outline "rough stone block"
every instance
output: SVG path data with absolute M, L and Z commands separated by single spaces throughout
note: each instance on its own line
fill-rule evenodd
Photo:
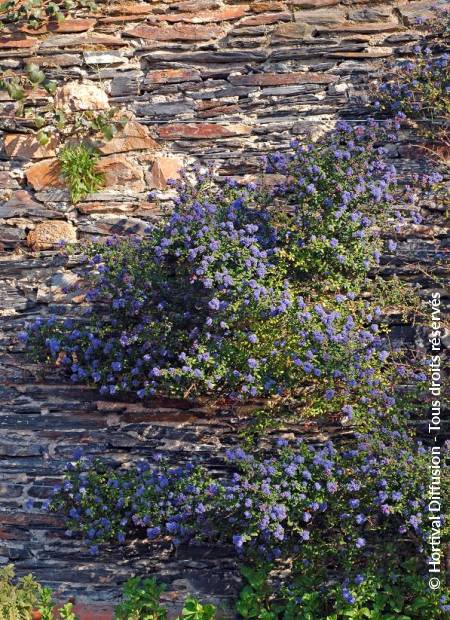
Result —
M 148 72 L 146 76 L 146 81 L 150 84 L 164 84 L 197 81 L 201 81 L 201 76 L 199 71 L 195 69 L 165 69 L 161 70 L 153 70 Z
M 38 43 L 36 39 L 31 37 L 9 36 L 0 37 L 0 49 L 23 49 L 37 47 Z
M 38 224 L 34 230 L 30 231 L 27 237 L 27 244 L 34 250 L 42 250 L 54 248 L 56 246 L 62 241 L 71 243 L 77 241 L 76 230 L 73 225 L 69 222 L 62 220 L 58 221 L 53 220 L 44 222 Z
M 243 75 L 234 75 L 229 77 L 231 84 L 244 85 L 271 86 L 297 84 L 330 84 L 337 80 L 336 76 L 323 73 L 315 73 L 304 71 L 306 72 L 267 73 L 262 73 Z
M 21 26 L 19 30 L 30 35 L 44 34 L 49 32 L 68 33 L 75 33 L 84 32 L 93 28 L 98 20 L 91 18 L 73 19 L 69 17 L 60 22 L 56 21 L 48 21 L 40 26 L 39 28 L 35 28 L 25 25 Z
M 161 138 L 173 140 L 182 139 L 209 139 L 226 138 L 236 136 L 249 135 L 251 132 L 251 127 L 247 125 L 239 124 L 223 126 L 223 125 L 206 123 L 196 124 L 177 124 L 169 124 L 158 129 L 158 133 Z
M 104 177 L 104 186 L 109 189 L 126 189 L 133 192 L 142 192 L 145 188 L 144 180 L 142 170 L 122 155 L 115 155 L 115 154 L 100 159 L 96 167 L 99 172 L 103 173 Z
M 177 40 L 188 41 L 201 41 L 215 39 L 225 34 L 223 30 L 220 26 L 207 25 L 209 26 L 199 25 L 178 25 L 167 27 L 158 26 L 140 25 L 131 30 L 125 32 L 127 35 L 153 41 L 173 41 Z
M 86 81 L 82 82 L 72 81 L 58 88 L 55 94 L 54 102 L 55 108 L 60 109 L 67 113 L 88 110 L 106 110 L 110 108 L 107 93 L 95 83 L 91 81 Z
M 183 167 L 183 162 L 180 158 L 170 157 L 166 157 L 160 156 L 154 162 L 150 173 L 148 176 L 148 182 L 150 187 L 157 189 L 167 189 L 168 187 L 167 181 L 170 179 L 179 179 L 180 175 L 180 171 Z
M 59 141 L 55 136 L 51 136 L 49 142 L 45 145 L 41 145 L 38 141 L 36 136 L 32 134 L 7 134 L 4 138 L 4 147 L 7 157 L 21 159 L 42 159 L 54 157 L 56 154 L 56 149 L 59 145 Z
M 320 8 L 316 10 L 302 10 L 294 12 L 294 17 L 297 23 L 304 23 L 316 26 L 321 25 L 321 26 L 331 24 L 339 23 L 344 21 L 346 17 L 346 12 L 344 8 L 338 8 L 330 10 L 329 8 Z
M 157 143 L 149 134 L 148 128 L 135 121 L 129 121 L 122 130 L 121 130 L 110 140 L 106 142 L 99 147 L 99 151 L 104 155 L 141 150 L 157 150 L 159 147 Z
M 28 183 L 37 191 L 50 187 L 64 187 L 64 182 L 61 176 L 61 170 L 58 160 L 55 158 L 51 159 L 43 160 L 33 165 L 26 169 L 25 173 Z
M 10 199 L 0 205 L 0 218 L 3 219 L 31 217 L 32 218 L 42 218 L 46 219 L 60 216 L 59 212 L 49 208 L 44 205 L 33 200 L 31 196 L 27 191 L 20 190 L 15 192 L 14 192 Z
M 239 5 L 237 6 L 228 6 L 219 10 L 195 11 L 187 13 L 180 12 L 170 13 L 164 13 L 161 15 L 154 15 L 153 19 L 158 21 L 175 22 L 184 22 L 196 24 L 211 23 L 216 23 L 238 19 L 244 15 L 249 8 L 249 5 Z

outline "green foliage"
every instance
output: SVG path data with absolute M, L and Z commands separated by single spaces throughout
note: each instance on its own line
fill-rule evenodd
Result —
M 31 574 L 16 580 L 13 565 L 8 565 L 0 570 L 0 620 L 30 620 L 32 611 L 38 610 L 41 615 L 41 620 L 78 620 L 71 602 L 66 603 L 56 611 L 52 592 L 49 588 L 43 587 L 35 580 Z M 115 609 L 115 620 L 167 620 L 167 611 L 160 603 L 160 597 L 165 587 L 157 583 L 155 579 L 149 578 L 142 580 L 137 576 L 127 581 L 123 589 L 123 600 Z M 210 604 L 203 604 L 193 597 L 188 597 L 185 602 L 179 620 L 216 620 L 216 608 Z
M 44 145 L 48 143 L 51 135 L 58 135 L 62 143 L 65 138 L 75 138 L 86 140 L 94 145 L 100 135 L 106 141 L 111 140 L 119 130 L 124 128 L 128 121 L 127 117 L 121 114 L 117 106 L 105 111 L 96 111 L 87 110 L 69 114 L 60 109 L 55 109 L 51 101 L 45 106 L 39 106 L 38 111 L 34 106 L 26 105 L 32 102 L 34 93 L 37 88 L 44 88 L 50 96 L 55 94 L 57 87 L 57 82 L 48 78 L 44 72 L 38 65 L 32 63 L 26 65 L 24 75 L 18 75 L 17 71 L 7 71 L 0 75 L 0 90 L 5 90 L 16 104 L 15 112 L 17 116 L 24 116 L 33 124 L 39 144 Z
M 41 620 L 56 620 L 57 616 L 61 620 L 77 620 L 77 616 L 73 613 L 73 607 L 72 603 L 67 603 L 61 607 L 56 614 L 55 609 L 56 602 L 54 602 L 52 592 L 49 588 L 43 587 L 30 574 L 15 581 L 15 573 L 13 565 L 8 565 L 0 570 L 0 620 L 30 620 L 32 611 L 39 611 L 41 615 Z
M 79 120 L 79 122 L 74 129 L 80 131 L 84 125 L 91 134 L 97 133 L 101 133 L 106 141 L 110 140 L 115 136 L 119 129 L 123 129 L 128 122 L 128 118 L 125 116 L 118 116 L 119 112 L 118 108 L 112 108 L 109 111 L 101 113 L 97 111 L 93 112 L 87 111 Z
M 161 594 L 165 589 L 164 585 L 158 584 L 154 578 L 149 578 L 141 580 L 138 576 L 130 579 L 125 583 L 123 591 L 123 601 L 115 608 L 115 620 L 166 620 L 167 616 L 167 610 L 161 606 L 160 601 Z M 188 597 L 185 602 L 181 613 L 180 620 L 215 620 L 216 608 L 210 604 L 201 604 L 198 600 L 193 597 Z
M 82 144 L 77 145 L 67 145 L 59 152 L 58 157 L 60 163 L 63 176 L 69 188 L 72 201 L 76 203 L 83 199 L 91 193 L 100 189 L 103 185 L 104 179 L 103 175 L 94 169 L 98 160 L 98 155 L 89 147 Z
M 268 567 L 257 569 L 246 566 L 242 566 L 241 572 L 247 582 L 241 591 L 238 599 L 236 603 L 236 610 L 243 619 L 254 620 L 275 620 L 277 617 L 277 613 L 269 603 L 272 592 L 267 580 Z
M 395 275 L 388 279 L 377 276 L 371 281 L 371 285 L 368 292 L 374 302 L 384 308 L 385 314 L 398 314 L 405 320 L 419 318 L 425 318 L 421 300 L 418 294 L 417 288 L 408 283 L 401 280 Z
M 414 58 L 399 62 L 389 67 L 389 71 L 383 74 L 381 81 L 376 87 L 375 102 L 375 107 L 381 111 L 397 114 L 399 119 L 405 120 L 416 129 L 418 133 L 433 143 L 444 144 L 449 144 L 450 95 L 449 88 L 449 54 L 435 55 L 430 47 L 415 46 L 414 51 Z
M 1 620 L 29 620 L 32 611 L 38 607 L 42 590 L 40 586 L 34 579 L 31 574 L 21 578 L 14 584 L 15 571 L 12 565 L 8 565 L 0 570 L 0 616 Z
M 289 558 L 296 556 L 320 569 L 329 565 L 347 572 L 351 566 L 361 567 L 365 562 L 364 548 L 375 550 L 381 563 L 391 552 L 392 545 L 405 554 L 421 553 L 417 548 L 426 538 L 427 483 L 427 450 L 404 433 L 389 431 L 387 419 L 382 432 L 369 434 L 336 449 L 331 443 L 320 449 L 303 442 L 292 448 L 280 440 L 265 458 L 260 454 L 256 457 L 239 449 L 227 452 L 227 459 L 235 468 L 231 480 L 218 481 L 200 466 L 172 467 L 161 458 L 155 463 L 141 463 L 135 468 L 110 468 L 109 464 L 83 457 L 68 464 L 66 477 L 59 489 L 55 487 L 50 509 L 65 512 L 71 532 L 83 535 L 92 553 L 96 555 L 100 543 L 117 541 L 124 545 L 128 536 L 135 536 L 144 529 L 148 540 L 171 536 L 176 544 L 197 540 L 232 542 L 238 555 L 259 559 Z M 443 495 L 448 489 L 448 476 L 442 476 Z M 446 523 L 440 535 L 448 535 Z
M 51 589 L 43 587 L 41 592 L 41 596 L 40 603 L 38 609 L 41 614 L 43 620 L 53 620 L 54 616 L 53 612 L 55 605 L 55 603 L 53 599 L 53 595 Z
M 69 602 L 59 609 L 59 613 L 61 620 L 77 620 L 77 618 L 73 611 L 73 604 Z
M 182 184 L 174 211 L 151 229 L 145 238 L 112 239 L 106 244 L 88 244 L 85 255 L 90 259 L 86 275 L 93 285 L 87 296 L 93 311 L 79 329 L 52 316 L 47 322 L 37 321 L 28 333 L 31 351 L 39 359 L 54 360 L 72 375 L 72 380 L 97 384 L 102 394 L 134 391 L 140 398 L 153 395 L 229 397 L 236 401 L 260 397 L 292 399 L 303 418 L 343 418 L 342 413 L 354 414 L 354 419 L 366 421 L 368 409 L 386 396 L 391 403 L 394 365 L 389 363 L 381 308 L 366 300 L 370 270 L 376 268 L 382 250 L 379 229 L 388 230 L 387 215 L 397 202 L 415 202 L 411 191 L 398 183 L 393 168 L 384 161 L 384 150 L 378 146 L 387 128 L 340 125 L 328 139 L 307 146 L 294 143 L 292 153 L 270 157 L 270 169 L 291 180 L 266 192 L 264 187 L 213 184 L 210 178 L 199 178 L 198 185 Z
M 59 132 L 62 137 L 76 135 L 79 139 L 83 138 L 95 142 L 95 138 L 97 134 L 101 134 L 105 140 L 110 140 L 116 135 L 117 131 L 125 126 L 128 122 L 128 118 L 120 115 L 118 108 L 114 107 L 106 111 L 91 110 L 81 111 L 74 115 L 69 115 L 59 109 L 52 111 L 52 115 L 49 121 L 49 126 L 53 127 Z
M 138 576 L 128 580 L 124 586 L 122 603 L 118 605 L 115 611 L 115 620 L 165 620 L 167 617 L 167 611 L 161 606 L 159 602 L 161 594 L 165 589 L 163 585 L 158 585 L 155 579 L 149 578 L 142 580 Z
M 92 12 L 97 10 L 97 5 L 95 0 L 23 0 L 19 2 L 15 0 L 7 0 L 0 4 L 0 30 L 5 26 L 11 23 L 26 24 L 28 28 L 37 29 L 49 20 L 60 24 L 71 12 L 85 8 Z
M 57 83 L 47 78 L 43 71 L 42 72 L 36 64 L 33 63 L 26 65 L 24 74 L 18 77 L 16 72 L 5 72 L 0 77 L 0 90 L 5 90 L 13 101 L 17 103 L 16 115 L 25 115 L 25 110 L 24 106 L 27 95 L 32 97 L 35 89 L 39 87 L 44 88 L 52 96 L 56 90 Z
M 19 81 L 15 79 L 8 79 L 4 77 L 0 81 L 0 88 L 7 91 L 10 97 L 15 101 L 21 101 L 25 96 L 25 92 Z
M 214 620 L 216 616 L 216 609 L 213 605 L 209 604 L 202 605 L 196 598 L 190 597 L 185 601 L 181 616 L 182 620 Z
M 264 565 L 257 569 L 243 568 L 242 572 L 247 582 L 241 592 L 235 608 L 241 619 L 258 620 L 410 620 L 444 620 L 450 610 L 448 588 L 435 592 L 429 588 L 427 581 L 422 574 L 417 559 L 406 560 L 392 559 L 385 567 L 370 568 L 361 574 L 354 574 L 343 582 L 338 582 L 335 574 L 304 568 L 299 563 L 294 565 L 289 579 L 281 583 L 275 575 L 271 575 L 271 565 Z

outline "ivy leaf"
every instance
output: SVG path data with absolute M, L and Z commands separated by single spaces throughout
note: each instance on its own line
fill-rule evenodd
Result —
M 6 89 L 10 97 L 15 101 L 19 101 L 23 100 L 25 96 L 25 92 L 24 90 L 18 83 L 14 82 L 11 82 L 6 85 Z
M 34 118 L 34 122 L 35 126 L 37 129 L 41 129 L 45 124 L 45 118 L 39 115 L 36 115 Z
M 57 15 L 60 11 L 60 9 L 58 5 L 52 2 L 47 5 L 47 13 L 50 15 Z
M 38 65 L 34 64 L 31 64 L 26 67 L 27 73 L 27 75 L 29 79 L 32 84 L 38 84 L 42 83 L 45 79 L 45 75 L 43 71 L 39 69 Z
M 56 110 L 54 114 L 54 115 L 56 122 L 60 123 L 64 123 L 66 119 L 65 113 L 61 110 Z
M 111 140 L 117 132 L 117 130 L 115 126 L 111 124 L 112 125 L 106 125 L 102 127 L 102 133 L 105 139 L 107 140 Z
M 37 134 L 37 139 L 39 143 L 41 146 L 45 146 L 49 142 L 50 138 L 48 134 L 44 131 L 39 131 Z
M 51 95 L 53 95 L 56 91 L 57 86 L 57 82 L 55 81 L 50 80 L 46 80 L 43 84 L 44 89 Z

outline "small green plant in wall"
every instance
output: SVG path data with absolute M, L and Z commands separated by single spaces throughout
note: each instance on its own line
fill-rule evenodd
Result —
M 32 63 L 25 66 L 25 74 L 18 76 L 16 71 L 5 71 L 0 76 L 0 90 L 6 91 L 13 101 L 17 102 L 16 114 L 20 116 L 25 114 L 24 105 L 26 99 L 30 94 L 32 98 L 35 89 L 40 88 L 44 88 L 50 96 L 56 92 L 57 85 L 56 81 L 49 79 L 37 64 Z
M 58 85 L 56 81 L 50 79 L 38 65 L 32 63 L 26 65 L 24 73 L 19 75 L 17 71 L 5 71 L 0 74 L 0 91 L 5 91 L 15 104 L 15 116 L 25 118 L 32 123 L 33 129 L 37 130 L 41 135 L 57 134 L 60 140 L 75 136 L 79 139 L 92 139 L 100 135 L 106 141 L 111 140 L 119 130 L 124 128 L 129 119 L 116 106 L 104 111 L 84 110 L 68 113 L 54 107 L 52 100 L 45 106 L 40 106 L 38 113 L 33 106 L 26 105 L 33 101 L 34 95 L 42 88 L 51 96 L 55 95 Z M 38 141 L 45 144 L 45 140 Z
M 18 3 L 14 0 L 7 0 L 0 4 L 0 30 L 10 23 L 25 23 L 30 29 L 37 29 L 48 21 L 52 21 L 58 23 L 62 23 L 71 12 L 85 8 L 92 12 L 97 11 L 97 5 L 95 1 L 91 0 L 65 0 L 61 1 L 43 0 L 27 0 Z
M 8 70 L 0 73 L 0 91 L 7 92 L 15 107 L 14 116 L 20 122 L 26 120 L 40 145 L 45 146 L 50 140 L 51 135 L 61 143 L 71 139 L 75 139 L 95 145 L 102 141 L 110 141 L 128 122 L 129 118 L 118 107 L 112 107 L 102 111 L 98 110 L 75 110 L 69 111 L 62 109 L 52 98 L 57 92 L 58 82 L 51 80 L 36 63 L 28 63 L 22 72 Z M 44 105 L 40 105 L 36 108 L 34 101 L 35 96 L 42 93 L 42 88 L 49 94 L 49 101 Z
M 84 144 L 70 145 L 64 146 L 58 154 L 62 175 L 70 192 L 71 199 L 73 203 L 77 203 L 82 200 L 88 195 L 100 189 L 104 183 L 104 175 L 96 170 L 96 165 L 98 161 L 98 155 L 92 147 Z

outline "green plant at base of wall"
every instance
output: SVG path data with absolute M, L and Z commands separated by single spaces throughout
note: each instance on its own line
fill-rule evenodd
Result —
M 165 620 L 167 617 L 167 611 L 159 604 L 160 597 L 165 588 L 161 585 L 157 584 L 156 580 L 152 578 L 141 580 L 138 576 L 128 580 L 125 584 L 123 590 L 123 601 L 116 607 L 115 614 L 115 620 Z
M 133 577 L 126 582 L 123 589 L 123 601 L 115 609 L 115 620 L 167 620 L 167 610 L 160 603 L 160 598 L 165 589 L 164 584 L 158 584 L 154 578 L 149 578 L 142 580 L 138 577 Z M 215 606 L 208 604 L 203 605 L 195 597 L 189 596 L 185 601 L 179 620 L 215 620 L 216 616 L 216 610 Z
M 59 609 L 59 614 L 61 618 L 61 620 L 77 620 L 77 616 L 75 614 L 73 610 L 73 604 L 69 602 Z
M 372 568 L 353 575 L 344 585 L 336 583 L 331 572 L 311 570 L 297 562 L 291 569 L 291 576 L 287 583 L 277 584 L 276 569 L 271 576 L 273 565 L 262 565 L 258 568 L 242 567 L 241 571 L 246 581 L 236 603 L 236 611 L 243 620 L 424 620 L 445 619 L 450 610 L 449 601 L 449 589 L 444 586 L 438 591 L 432 591 L 420 569 L 419 562 L 414 558 L 405 561 L 395 556 L 395 549 L 392 558 L 384 567 Z
M 41 592 L 41 587 L 30 574 L 19 579 L 16 584 L 13 582 L 15 575 L 14 569 L 12 565 L 8 565 L 0 570 L 0 618 L 3 620 L 26 620 L 31 616 L 31 611 L 38 606 Z
M 37 582 L 31 574 L 27 575 L 16 580 L 14 568 L 12 563 L 0 569 L 0 620 L 29 620 L 34 617 L 33 612 L 39 612 L 40 616 L 40 620 L 56 620 L 57 617 L 63 620 L 77 620 L 77 616 L 73 613 L 73 607 L 72 603 L 67 603 L 60 607 L 57 613 L 55 609 L 56 604 L 53 598 L 52 592 L 49 588 L 43 587 Z
M 181 616 L 182 620 L 214 620 L 216 617 L 216 608 L 211 604 L 206 604 L 204 605 L 196 599 L 192 597 L 190 597 L 185 601 Z
M 54 616 L 53 612 L 55 605 L 53 598 L 53 594 L 50 588 L 46 587 L 42 588 L 40 604 L 38 610 L 41 614 L 41 620 L 53 620 Z
M 83 199 L 89 194 L 98 190 L 103 186 L 104 180 L 104 175 L 94 170 L 98 160 L 98 154 L 91 148 L 83 144 L 76 145 L 65 145 L 58 155 L 63 177 L 66 182 L 70 192 L 71 200 L 76 203 Z

